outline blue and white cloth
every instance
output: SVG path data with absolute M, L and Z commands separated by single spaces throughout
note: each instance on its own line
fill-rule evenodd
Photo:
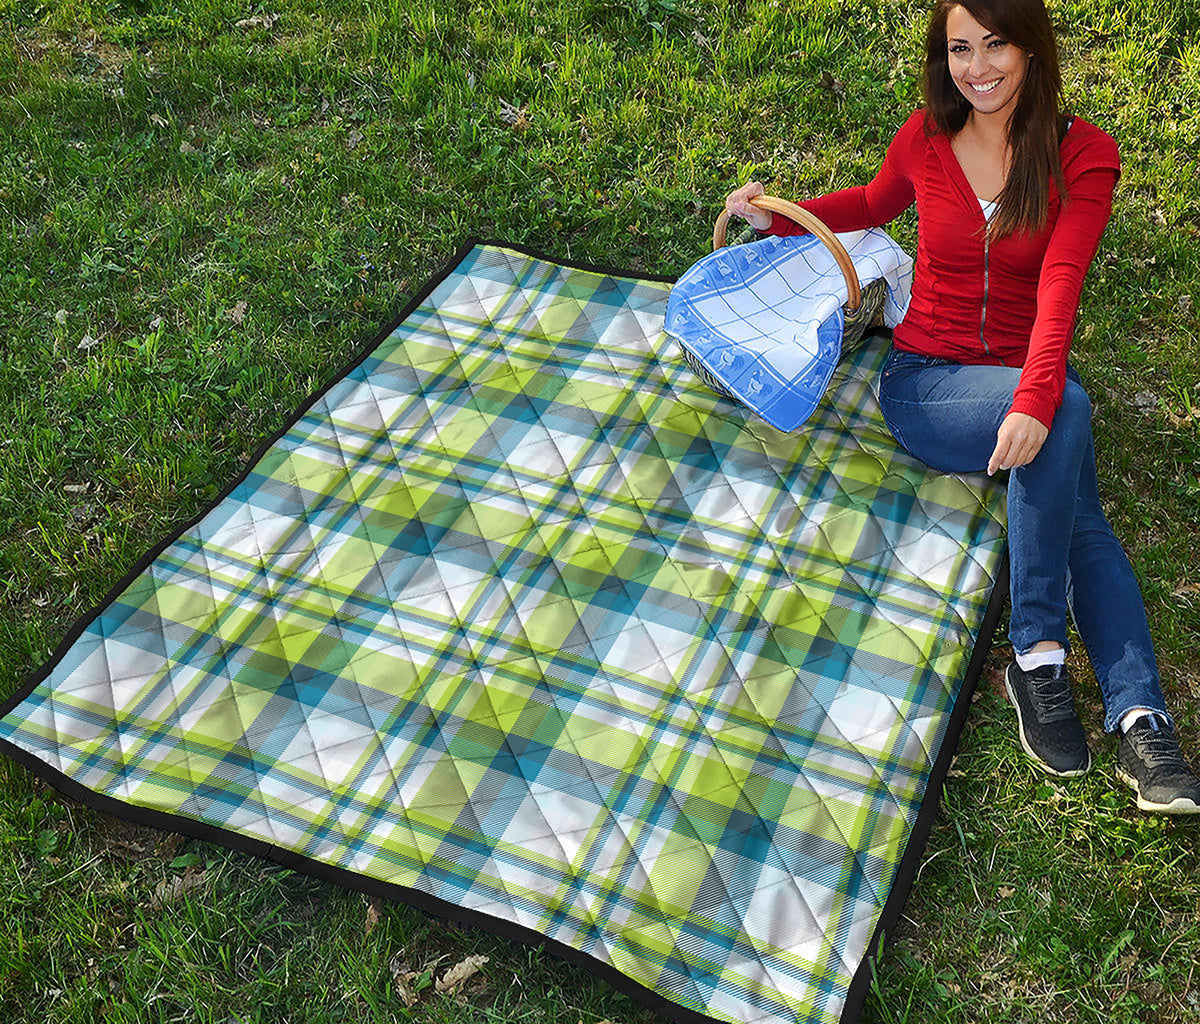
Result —
M 750 244 L 720 249 L 702 258 L 679 279 L 669 297 L 665 327 L 728 391 L 774 428 L 788 433 L 801 427 L 819 403 L 840 357 L 848 287 L 834 256 L 815 235 L 771 237 Z M 901 322 L 911 297 L 913 259 L 881 228 L 838 234 L 851 257 L 862 285 L 881 278 L 887 283 L 882 319 L 889 328 Z

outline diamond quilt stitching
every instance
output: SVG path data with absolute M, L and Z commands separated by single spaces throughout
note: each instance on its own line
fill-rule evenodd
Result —
M 563 267 L 498 246 L 476 246 L 404 322 L 270 447 L 241 485 L 108 604 L 31 693 L 0 721 L 0 737 L 100 793 L 199 821 L 540 932 L 623 972 L 635 983 L 716 1020 L 750 1024 L 836 1021 L 889 892 L 941 745 L 1003 549 L 1002 492 L 986 479 L 936 477 L 896 448 L 879 415 L 871 382 L 884 352 L 870 343 L 837 369 L 827 398 L 804 433 L 784 436 L 698 384 L 662 330 L 667 285 Z

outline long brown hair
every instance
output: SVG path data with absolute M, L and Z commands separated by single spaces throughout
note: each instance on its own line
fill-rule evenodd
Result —
M 949 11 L 959 5 L 988 30 L 1030 55 L 1018 97 L 1008 123 L 1008 139 L 1011 151 L 1010 169 L 988 229 L 993 238 L 1017 232 L 1035 233 L 1044 228 L 1048 217 L 1049 181 L 1053 175 L 1060 196 L 1065 200 L 1065 185 L 1059 152 L 1064 119 L 1062 113 L 1062 88 L 1055 34 L 1042 0 L 939 0 L 928 25 L 923 87 L 926 109 L 936 131 L 952 136 L 962 129 L 972 107 L 950 78 L 946 28 Z

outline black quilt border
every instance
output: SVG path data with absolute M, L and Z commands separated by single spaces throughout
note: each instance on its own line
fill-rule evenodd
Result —
M 714 1024 L 714 1018 L 678 1004 L 628 977 L 614 967 L 532 929 L 449 903 L 416 889 L 385 882 L 305 857 L 295 851 L 175 814 L 139 807 L 94 791 L 62 773 L 29 752 L 0 737 L 0 751 L 67 796 L 99 812 L 136 824 L 179 834 L 261 858 L 334 885 L 374 897 L 403 902 L 435 916 L 480 929 L 510 941 L 541 948 L 555 956 L 582 967 L 660 1015 L 679 1024 Z M 656 283 L 674 283 L 675 277 L 556 257 L 523 244 L 469 237 L 397 314 L 356 349 L 345 363 L 302 403 L 282 428 L 258 446 L 239 473 L 209 504 L 146 552 L 96 605 L 79 615 L 51 656 L 0 707 L 1 718 L 21 704 L 52 671 L 95 618 L 166 549 L 201 520 L 245 480 L 264 456 L 323 396 L 377 349 L 478 246 L 494 246 L 570 269 Z M 916 820 L 874 932 L 850 984 L 839 1024 L 858 1024 L 874 975 L 875 963 L 904 908 L 940 804 L 941 794 L 1008 591 L 1008 565 L 1006 557 L 991 593 L 958 696 Z

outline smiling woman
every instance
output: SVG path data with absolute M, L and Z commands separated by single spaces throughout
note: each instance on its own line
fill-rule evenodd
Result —
M 1060 194 L 1065 190 L 1059 148 L 1067 124 L 1061 108 L 1061 81 L 1054 32 L 1040 0 L 1011 0 L 1005 3 L 976 4 L 942 3 L 936 8 L 926 34 L 924 87 L 928 112 L 948 133 L 956 156 L 978 196 L 999 202 L 990 224 L 995 237 L 1026 228 L 1044 228 L 1051 179 Z
M 911 304 L 899 326 L 879 384 L 881 407 L 895 438 L 920 460 L 947 473 L 1010 471 L 1007 497 L 1012 609 L 1009 633 L 1016 655 L 1006 674 L 1006 689 L 1016 708 L 1022 749 L 1047 773 L 1061 777 L 1082 776 L 1093 763 L 1065 664 L 1070 610 L 1099 681 L 1107 730 L 1120 732 L 1117 776 L 1135 790 L 1140 809 L 1175 814 L 1200 814 L 1200 781 L 1182 756 L 1165 703 L 1142 599 L 1133 571 L 1099 504 L 1089 398 L 1068 360 L 1083 281 L 1109 219 L 1120 163 L 1114 139 L 1084 119 L 1065 116 L 1054 32 L 1042 0 L 941 0 L 928 23 L 923 84 L 925 104 L 902 125 L 873 181 L 800 204 L 838 232 L 884 225 L 916 203 L 919 241 Z M 752 181 L 729 195 L 726 210 L 778 235 L 802 233 L 799 225 L 751 205 L 763 186 Z

